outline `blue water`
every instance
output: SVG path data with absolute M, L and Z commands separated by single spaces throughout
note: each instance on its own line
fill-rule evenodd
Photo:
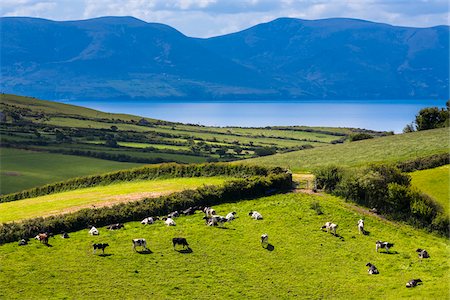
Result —
M 66 103 L 83 106 L 106 112 L 124 113 L 170 121 L 215 126 L 232 126 L 255 127 L 282 125 L 295 125 L 345 127 L 366 128 L 366 129 L 401 132 L 407 123 L 411 123 L 419 110 L 424 107 L 435 106 L 441 107 L 445 106 L 445 101 L 425 100 L 342 101 L 309 100 L 305 101 L 226 101 L 215 102 L 195 101 L 116 101 L 112 102 L 92 101 L 71 101 Z

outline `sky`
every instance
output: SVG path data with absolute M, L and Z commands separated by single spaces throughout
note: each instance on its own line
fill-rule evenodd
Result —
M 155 22 L 162 23 L 172 26 L 186 35 L 194 37 L 208 37 L 221 35 L 242 30 L 257 24 L 270 21 L 279 17 L 291 17 L 305 19 L 319 19 L 337 17 L 355 18 L 395 25 L 418 27 L 428 27 L 438 25 L 449 25 L 449 0 L 444 0 L 1 0 L 1 16 L 22 16 L 37 17 L 55 20 L 77 20 L 105 16 L 132 16 L 148 22 Z

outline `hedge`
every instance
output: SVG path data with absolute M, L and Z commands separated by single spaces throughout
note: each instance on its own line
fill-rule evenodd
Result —
M 290 173 L 284 172 L 277 174 L 273 173 L 267 176 L 256 176 L 234 180 L 226 183 L 222 186 L 206 186 L 193 190 L 187 190 L 169 195 L 156 198 L 147 198 L 139 201 L 119 204 L 109 207 L 85 209 L 76 212 L 44 218 L 36 218 L 17 223 L 5 223 L 0 226 L 0 244 L 16 241 L 23 238 L 30 238 L 41 232 L 50 232 L 54 233 L 71 232 L 88 228 L 92 226 L 100 227 L 113 223 L 137 221 L 149 216 L 161 216 L 175 210 L 181 210 L 194 205 L 207 206 L 253 198 L 289 190 L 292 186 L 292 177 Z
M 450 164 L 450 157 L 449 153 L 444 153 L 440 154 L 437 154 L 425 157 L 415 158 L 417 159 L 397 163 L 397 167 L 404 172 L 412 172 L 417 170 L 421 170 L 434 168 L 448 164 Z
M 269 168 L 239 164 L 233 165 L 222 163 L 188 164 L 185 165 L 172 163 L 158 165 L 148 166 L 112 172 L 99 175 L 94 175 L 69 179 L 70 180 L 45 185 L 18 192 L 0 196 L 0 203 L 14 201 L 22 199 L 34 197 L 83 188 L 109 184 L 120 181 L 143 180 L 147 180 L 159 178 L 190 177 L 232 176 L 234 177 L 253 176 L 266 176 L 273 173 L 278 174 L 286 171 L 280 168 Z

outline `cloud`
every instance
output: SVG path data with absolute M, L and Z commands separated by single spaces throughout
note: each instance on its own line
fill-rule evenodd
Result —
M 244 29 L 262 22 L 266 22 L 279 17 L 292 17 L 306 19 L 315 19 L 337 17 L 348 17 L 405 26 L 422 27 L 449 24 L 448 15 L 449 8 L 447 0 L 290 0 L 2 0 L 1 16 L 28 16 L 62 20 L 84 19 L 102 16 L 133 16 L 149 22 L 155 22 L 164 23 L 172 26 L 189 36 L 206 37 L 228 33 Z

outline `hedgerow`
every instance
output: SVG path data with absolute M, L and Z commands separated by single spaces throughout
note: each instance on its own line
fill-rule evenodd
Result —
M 43 218 L 36 218 L 17 223 L 5 223 L 0 226 L 0 244 L 14 241 L 35 236 L 40 232 L 51 232 L 56 234 L 62 232 L 70 232 L 85 229 L 91 226 L 101 227 L 113 223 L 135 221 L 150 216 L 161 216 L 175 210 L 181 210 L 194 205 L 207 206 L 259 197 L 269 194 L 289 190 L 292 186 L 292 177 L 290 173 L 284 171 L 277 174 L 273 172 L 267 176 L 254 176 L 230 181 L 221 186 L 206 186 L 193 190 L 187 190 L 169 195 L 156 198 L 147 198 L 139 201 L 119 204 L 109 207 L 83 209 L 77 212 Z M 210 168 L 210 171 L 219 166 L 211 165 L 204 165 L 203 169 Z M 182 171 L 188 169 L 178 169 Z
M 172 163 L 149 166 L 101 174 L 75 178 L 60 182 L 49 184 L 18 192 L 0 196 L 0 202 L 7 202 L 65 191 L 110 184 L 114 182 L 137 180 L 147 180 L 159 178 L 190 177 L 232 176 L 234 177 L 253 176 L 266 176 L 273 173 L 277 174 L 285 171 L 280 168 L 269 168 L 237 164 L 233 165 L 222 163 L 188 164 L 185 165 Z
M 397 167 L 404 172 L 411 172 L 419 170 L 429 169 L 434 168 L 448 164 L 450 164 L 450 157 L 449 153 L 443 153 L 441 154 L 437 154 L 425 157 L 420 157 L 413 160 L 406 161 L 397 163 Z

